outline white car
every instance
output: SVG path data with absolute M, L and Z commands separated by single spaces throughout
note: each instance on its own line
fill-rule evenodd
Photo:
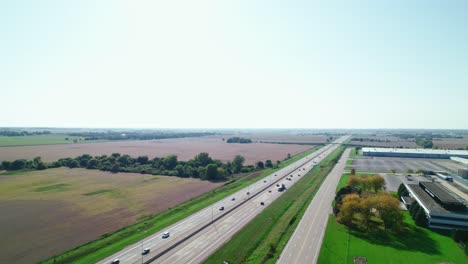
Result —
M 168 238 L 170 235 L 170 233 L 166 231 L 166 232 L 163 233 L 162 238 Z

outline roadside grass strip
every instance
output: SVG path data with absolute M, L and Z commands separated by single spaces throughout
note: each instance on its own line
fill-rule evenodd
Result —
M 318 260 L 318 264 L 339 263 L 353 263 L 353 257 L 358 256 L 366 257 L 369 263 L 394 264 L 401 263 L 424 264 L 431 263 L 458 263 L 456 264 L 468 263 L 468 258 L 463 251 L 451 238 L 448 232 L 437 232 L 416 226 L 409 213 L 407 211 L 403 212 L 405 218 L 404 222 L 405 226 L 404 231 L 397 235 L 384 232 L 372 233 L 368 233 L 349 229 L 345 226 L 338 223 L 332 214 L 329 218 L 326 231 Z
M 288 241 L 320 186 L 323 181 L 334 166 L 344 150 L 341 146 L 333 152 L 325 159 L 316 166 L 301 179 L 267 207 L 249 223 L 226 243 L 207 259 L 204 263 L 222 263 L 226 261 L 231 264 L 234 263 L 275 263 Z
M 50 258 L 39 263 L 95 263 L 123 249 L 128 246 L 156 233 L 177 222 L 197 212 L 255 182 L 281 169 L 314 152 L 322 146 L 318 146 L 314 148 L 294 156 L 287 160 L 281 162 L 278 168 L 270 168 L 265 170 L 257 177 L 252 177 L 256 172 L 251 173 L 246 176 L 239 179 L 235 179 L 227 182 L 223 185 L 198 197 L 192 199 L 175 207 L 154 215 L 150 215 L 140 219 L 134 224 L 128 226 L 111 233 L 105 234 L 95 240 L 70 250 L 64 253 Z M 88 195 L 93 195 L 93 193 L 88 193 Z

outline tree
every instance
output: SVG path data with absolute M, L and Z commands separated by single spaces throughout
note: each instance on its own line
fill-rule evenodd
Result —
M 240 155 L 236 155 L 232 162 L 232 166 L 233 166 L 234 173 L 239 173 L 241 170 L 243 166 L 245 159 L 244 157 Z
M 211 157 L 209 157 L 209 154 L 205 152 L 202 152 L 195 156 L 194 161 L 198 163 L 199 165 L 204 167 L 208 165 L 209 164 L 213 163 L 213 161 Z
M 278 168 L 281 162 L 278 160 L 276 162 L 276 168 Z
M 36 169 L 39 170 L 44 170 L 48 168 L 48 167 L 44 162 L 40 161 L 41 162 L 36 163 Z
M 120 165 L 117 163 L 116 163 L 112 165 L 110 171 L 114 173 L 116 173 L 120 171 Z
M 183 177 L 185 173 L 185 169 L 184 166 L 179 164 L 179 165 L 176 166 L 175 169 L 177 171 L 177 175 L 180 177 Z
M 77 160 L 73 159 L 69 160 L 67 163 L 67 167 L 72 168 L 78 168 L 79 166 L 79 164 Z
M 361 180 L 357 176 L 351 175 L 348 179 L 346 184 L 352 188 L 354 188 L 359 185 L 361 184 Z
M 350 176 L 351 175 L 356 175 L 356 173 L 355 168 L 351 168 Z
M 368 178 L 370 184 L 374 190 L 375 194 L 376 193 L 380 190 L 382 190 L 385 185 L 385 181 L 383 177 L 378 175 L 374 175 Z
M 137 158 L 137 162 L 143 165 L 147 164 L 149 160 L 148 156 L 140 156 Z
M 170 170 L 174 169 L 177 164 L 177 156 L 175 155 L 168 155 L 170 156 L 166 156 L 163 160 L 164 160 L 164 165 L 166 169 Z
M 361 177 L 361 185 L 363 190 L 367 191 L 371 190 L 371 185 L 372 187 L 371 182 L 369 178 L 371 177 Z
M 3 169 L 6 170 L 10 170 L 11 168 L 11 164 L 13 164 L 9 161 L 3 161 L 2 164 Z
M 377 209 L 379 215 L 383 222 L 385 230 L 390 229 L 395 230 L 402 225 L 403 221 L 403 216 L 400 211 L 399 202 L 397 199 L 388 193 L 380 193 L 375 196 L 376 201 L 375 205 L 376 211 Z
M 263 168 L 265 167 L 263 162 L 262 161 L 258 161 L 257 163 L 257 167 L 261 169 L 265 169 Z
M 337 220 L 341 223 L 345 225 L 350 226 L 352 223 L 353 218 L 355 213 L 359 211 L 361 199 L 359 195 L 355 194 L 348 194 L 343 198 L 342 203 L 340 206 L 340 210 L 338 214 Z
M 217 179 L 217 175 L 218 169 L 216 164 L 209 164 L 206 168 L 206 178 L 209 180 L 215 180 Z
M 94 158 L 93 158 L 89 160 L 88 161 L 86 167 L 88 169 L 96 169 L 98 166 L 98 160 Z
M 411 169 L 408 169 L 407 172 L 408 173 L 412 174 L 413 173 L 415 172 Z
M 291 154 L 289 152 L 287 155 L 287 159 L 290 159 L 291 158 Z
M 265 164 L 265 168 L 266 167 L 270 168 L 273 167 L 272 161 L 270 160 L 266 160 Z
M 22 159 L 18 159 L 20 160 L 16 160 L 12 162 L 10 166 L 10 170 L 20 170 L 25 168 L 26 164 L 26 160 Z

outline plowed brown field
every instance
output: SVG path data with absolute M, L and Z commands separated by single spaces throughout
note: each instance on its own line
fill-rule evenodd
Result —
M 186 179 L 175 177 L 159 176 L 125 173 L 114 174 L 95 170 L 57 168 L 43 171 L 37 171 L 13 175 L 0 175 L 0 263 L 33 263 L 95 239 L 104 233 L 116 230 L 132 223 L 142 215 L 160 212 L 204 193 L 223 183 L 212 183 L 195 179 Z
M 161 157 L 173 154 L 177 155 L 180 160 L 188 160 L 192 158 L 197 154 L 201 152 L 208 152 L 211 157 L 224 161 L 232 160 L 237 155 L 245 156 L 246 164 L 251 164 L 269 159 L 274 162 L 277 160 L 282 160 L 289 154 L 294 155 L 312 148 L 314 146 L 306 145 L 284 144 L 265 144 L 261 143 L 243 144 L 229 144 L 223 141 L 221 137 L 204 137 L 202 138 L 192 138 L 157 140 L 133 141 L 118 141 L 102 143 L 90 143 L 59 145 L 25 146 L 9 147 L 0 147 L 0 161 L 5 160 L 30 159 L 39 156 L 45 161 L 49 162 L 68 157 L 75 157 L 83 154 L 98 155 L 108 155 L 115 153 L 127 154 L 131 156 L 141 156 L 145 155 L 151 158 L 157 157 Z

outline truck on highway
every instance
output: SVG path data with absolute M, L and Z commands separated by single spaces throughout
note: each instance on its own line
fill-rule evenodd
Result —
M 286 188 L 285 184 L 281 184 L 281 185 L 278 189 L 279 192 L 281 192 L 285 190 L 286 190 Z

